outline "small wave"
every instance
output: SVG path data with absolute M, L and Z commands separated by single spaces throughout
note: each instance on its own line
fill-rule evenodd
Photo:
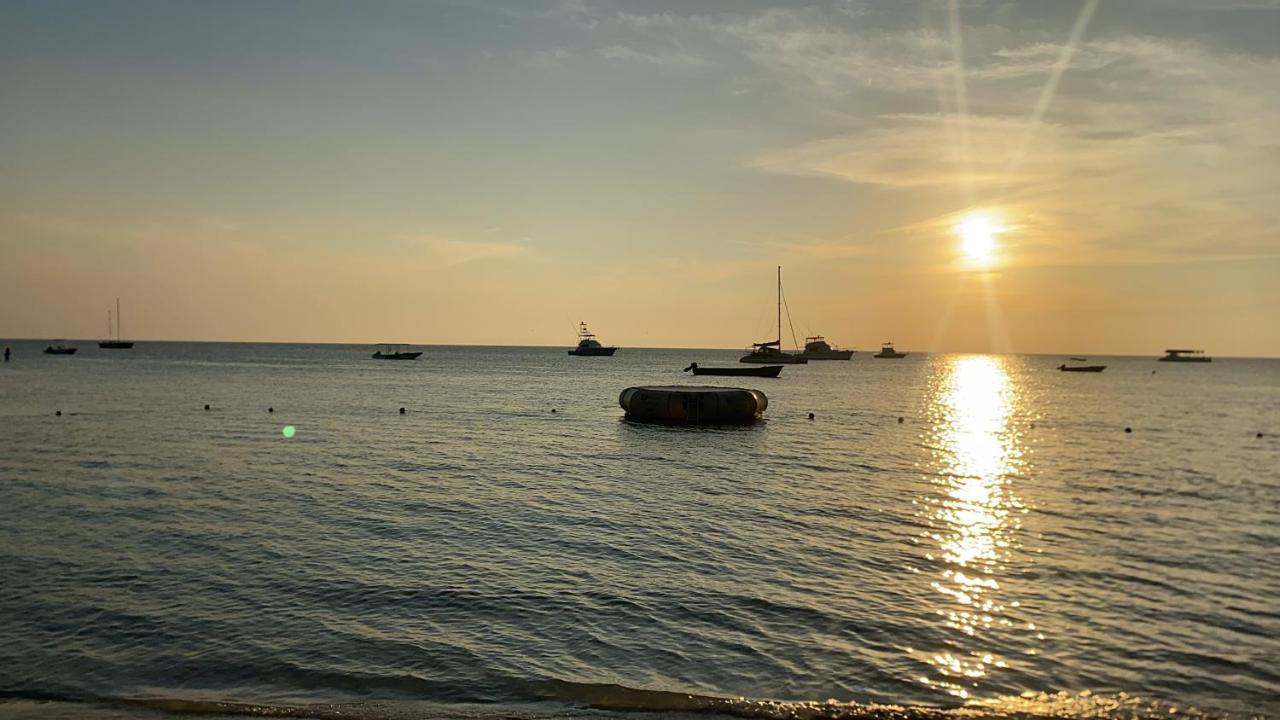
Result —
M 613 713 L 711 715 L 758 720 L 1152 720 L 1230 720 L 1230 715 L 1146 700 L 1128 694 L 1058 693 L 1031 693 L 948 707 L 827 701 L 787 701 L 716 696 L 633 688 L 617 684 L 544 680 L 523 683 L 542 702 L 532 705 L 377 701 L 338 703 L 279 704 L 169 697 L 92 698 L 54 693 L 0 691 L 0 705 L 22 701 L 82 707 L 90 717 L 89 707 L 135 709 L 171 715 L 224 716 L 326 720 L 407 720 L 430 719 L 484 720 L 578 720 L 602 718 L 598 711 Z M 1237 717 L 1262 718 L 1257 713 Z
M 1228 717 L 1195 709 L 1148 701 L 1123 693 L 1112 695 L 1095 695 L 1087 691 L 1080 693 L 1028 693 L 1021 696 L 973 702 L 962 706 L 942 707 L 828 701 L 781 701 L 740 697 L 734 698 L 632 688 L 615 684 L 595 684 L 550 680 L 534 684 L 534 689 L 543 691 L 545 698 L 602 710 L 657 713 L 715 714 L 757 720 L 960 720 L 971 718 L 1083 718 L 1106 720 L 1146 720 L 1180 718 L 1207 720 Z

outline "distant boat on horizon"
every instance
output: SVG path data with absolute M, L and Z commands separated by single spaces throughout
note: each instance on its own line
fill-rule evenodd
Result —
M 835 348 L 828 343 L 822 335 L 806 337 L 805 349 L 800 353 L 800 357 L 809 360 L 850 360 L 855 351 Z
M 604 357 L 612 357 L 617 350 L 617 346 L 603 346 L 587 328 L 585 321 L 580 321 L 578 331 L 579 341 L 576 347 L 567 351 L 568 355 L 575 356 Z
M 47 346 L 43 352 L 49 355 L 72 355 L 76 353 L 78 348 L 66 345 L 65 341 L 59 340 L 52 344 Z
M 131 341 L 125 341 L 120 338 L 120 303 L 119 298 L 116 298 L 116 307 L 114 327 L 114 339 L 113 336 L 113 327 L 111 311 L 108 309 L 108 339 L 97 342 L 100 349 L 132 349 L 135 343 Z
M 1106 369 L 1106 365 L 1068 365 L 1064 363 L 1059 365 L 1057 369 L 1064 372 L 1080 372 L 1099 373 Z M 1087 362 L 1087 358 L 1077 357 L 1072 357 L 1068 359 L 1073 362 Z
M 891 342 L 885 342 L 882 346 L 881 351 L 872 356 L 875 358 L 884 359 L 898 359 L 905 358 L 909 353 L 898 352 L 896 350 Z
M 1204 355 L 1204 350 L 1182 349 L 1165 349 L 1166 355 L 1158 359 L 1159 361 L 1168 362 L 1207 363 L 1212 361 L 1212 358 Z
M 378 345 L 376 351 L 370 356 L 374 359 L 387 360 L 413 360 L 419 357 L 423 351 L 408 351 L 403 349 L 408 346 L 400 344 L 383 343 Z
M 786 353 L 781 350 L 781 318 L 783 302 L 782 297 L 781 266 L 777 267 L 777 335 L 775 340 L 758 343 L 752 343 L 752 348 L 749 353 L 738 360 L 743 363 L 778 364 L 807 364 L 808 360 L 798 354 Z

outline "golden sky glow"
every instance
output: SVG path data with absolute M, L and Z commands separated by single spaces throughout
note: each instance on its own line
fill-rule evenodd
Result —
M 773 268 L 781 264 L 796 331 L 864 350 L 890 336 L 905 350 L 1156 354 L 1170 346 L 1204 347 L 1216 355 L 1280 355 L 1280 204 L 1280 45 L 1280 11 L 1273 4 L 1152 0 L 1019 3 L 933 1 L 740 4 L 698 0 L 652 8 L 602 0 L 331 5 L 307 3 L 122 2 L 59 10 L 55 2 L 0 5 L 0 157 L 0 337 L 96 337 L 116 296 L 123 298 L 126 334 L 136 339 L 167 339 L 566 345 L 585 318 L 604 342 L 626 346 L 738 347 L 772 334 Z

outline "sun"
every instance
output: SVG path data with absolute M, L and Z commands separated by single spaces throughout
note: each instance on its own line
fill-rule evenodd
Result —
M 967 259 L 976 264 L 988 264 L 993 260 L 996 247 L 996 237 L 1006 229 L 992 216 L 986 213 L 969 213 L 962 217 L 956 224 L 954 228 L 961 240 L 963 252 Z

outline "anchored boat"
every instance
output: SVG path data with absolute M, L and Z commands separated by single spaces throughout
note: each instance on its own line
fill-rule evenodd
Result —
M 1099 373 L 1106 369 L 1107 366 L 1103 365 L 1081 365 L 1071 366 L 1064 364 L 1060 364 L 1057 369 L 1064 372 L 1084 372 Z
M 695 361 L 683 370 L 697 376 L 728 376 L 777 378 L 784 366 L 779 365 L 772 365 L 756 367 L 716 368 L 700 367 Z
M 48 345 L 43 352 L 49 355 L 72 355 L 76 353 L 77 348 L 73 346 L 68 346 L 64 344 L 64 341 L 56 341 L 55 344 Z
M 589 330 L 584 322 L 580 322 L 578 331 L 579 341 L 576 348 L 568 350 L 568 355 L 575 356 L 612 356 L 617 350 L 617 346 L 603 346 Z
M 375 353 L 370 356 L 374 359 L 387 360 L 413 360 L 419 357 L 423 351 L 412 351 L 404 350 L 408 346 L 401 344 L 388 344 L 384 343 L 377 346 Z
M 783 305 L 781 275 L 781 269 L 779 265 L 777 272 L 777 339 L 760 343 L 753 343 L 751 351 L 746 355 L 740 358 L 739 362 L 746 363 L 775 364 L 807 364 L 808 360 L 798 354 L 786 353 L 781 350 L 781 317 Z
M 904 358 L 909 354 L 896 351 L 892 343 L 887 342 L 883 344 L 880 352 L 873 355 L 874 358 L 885 359 L 899 359 Z
M 1212 358 L 1204 355 L 1204 350 L 1180 349 L 1166 349 L 1166 356 L 1159 358 L 1159 361 L 1170 362 L 1189 362 L 1204 363 L 1211 362 Z
M 828 343 L 823 336 L 817 336 L 807 337 L 804 350 L 800 353 L 800 357 L 810 360 L 849 360 L 855 351 L 835 348 Z
M 113 325 L 111 311 L 108 309 L 108 339 L 97 342 L 100 349 L 132 349 L 135 342 L 122 340 L 120 336 L 120 318 L 121 318 L 119 298 L 116 298 L 116 306 L 114 328 L 114 337 L 113 334 Z

